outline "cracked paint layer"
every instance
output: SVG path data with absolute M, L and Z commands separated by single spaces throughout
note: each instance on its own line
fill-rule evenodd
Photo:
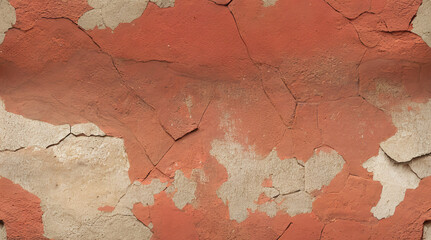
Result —
M 431 47 L 431 27 L 429 23 L 431 20 L 431 1 L 429 0 L 423 0 L 421 5 L 418 10 L 416 16 L 413 20 L 412 22 L 413 26 L 412 32 L 416 33 L 418 35 Z
M 382 184 L 383 188 L 381 194 L 379 202 L 371 210 L 374 216 L 379 219 L 390 217 L 395 213 L 396 207 L 403 201 L 407 189 L 414 189 L 418 187 L 420 180 L 408 165 L 401 165 L 390 159 L 383 150 L 379 150 L 379 155 L 373 157 L 366 161 L 363 165 L 368 171 L 373 173 L 373 180 L 378 181 Z
M 0 97 L 5 101 L 7 111 L 0 107 L 0 193 L 0 219 L 7 239 L 224 239 L 398 239 L 414 240 L 425 236 L 431 216 L 431 185 L 429 155 L 429 112 L 431 93 L 431 49 L 429 45 L 429 0 L 175 0 L 122 0 L 38 1 L 0 0 L 0 36 L 7 34 L 0 46 Z
M 8 0 L 1 0 L 0 3 L 0 44 L 4 41 L 5 35 L 5 34 L 8 30 L 10 28 L 16 23 L 16 17 L 15 8 L 10 4 Z
M 147 205 L 155 204 L 153 196 L 166 188 L 166 183 L 161 183 L 158 179 L 153 181 L 148 185 L 142 186 L 138 181 L 131 185 L 128 175 L 129 164 L 122 139 L 107 136 L 95 125 L 91 123 L 57 126 L 26 118 L 6 111 L 2 102 L 0 127 L 4 130 L 2 136 L 6 143 L 13 144 L 4 146 L 7 150 L 0 152 L 0 176 L 10 179 L 41 199 L 41 206 L 44 213 L 42 217 L 46 237 L 58 239 L 99 239 L 107 235 L 112 239 L 149 239 L 152 235 L 151 231 L 134 217 L 131 211 L 133 204 L 140 202 Z M 97 209 L 102 206 L 116 206 L 112 213 L 104 213 Z M 24 135 L 30 133 L 34 136 Z
M 79 18 L 78 23 L 81 27 L 87 30 L 93 29 L 96 27 L 99 29 L 104 29 L 107 27 L 113 30 L 121 23 L 129 23 L 138 18 L 139 18 L 147 7 L 147 4 L 150 2 L 154 3 L 161 8 L 173 7 L 175 0 L 115 0 L 111 1 L 101 0 L 89 0 L 88 3 L 93 9 L 85 13 Z
M 247 150 L 239 143 L 235 141 L 234 124 L 225 119 L 220 123 L 220 126 L 228 129 L 223 140 L 216 139 L 211 142 L 211 147 L 210 154 L 216 158 L 218 162 L 224 166 L 228 173 L 228 177 L 227 181 L 223 183 L 217 191 L 217 195 L 225 204 L 229 206 L 229 213 L 230 219 L 240 222 L 244 221 L 249 215 L 249 209 L 251 212 L 260 211 L 265 212 L 268 216 L 273 217 L 280 211 L 284 211 L 293 216 L 299 214 L 311 212 L 314 199 L 311 192 L 329 184 L 334 177 L 340 172 L 344 164 L 344 160 L 333 149 L 328 153 L 321 151 L 316 151 L 312 158 L 305 163 L 294 158 L 288 159 L 280 159 L 275 148 L 265 157 L 259 156 L 251 146 Z M 263 203 L 259 203 L 259 199 L 262 194 L 270 200 Z M 264 186 L 264 182 L 267 178 L 271 180 L 270 186 Z

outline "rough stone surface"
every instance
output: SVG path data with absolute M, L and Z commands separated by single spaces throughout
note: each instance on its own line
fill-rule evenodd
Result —
M 393 111 L 391 115 L 394 124 L 398 130 L 395 135 L 380 144 L 381 148 L 393 159 L 398 162 L 407 162 L 413 159 L 413 158 L 425 155 L 431 152 L 431 145 L 429 144 L 431 141 L 431 100 L 426 103 L 413 103 L 403 106 L 401 111 Z
M 404 199 L 405 193 L 407 189 L 414 189 L 418 187 L 420 179 L 411 170 L 408 165 L 402 165 L 398 164 L 392 160 L 381 150 L 380 150 L 378 155 L 367 160 L 363 165 L 368 171 L 373 173 L 373 180 L 378 181 L 382 184 L 383 188 L 381 194 L 379 202 L 371 210 L 374 216 L 379 219 L 386 218 L 394 215 L 396 208 Z
M 8 29 L 12 27 L 16 22 L 16 18 L 15 7 L 11 6 L 8 0 L 1 0 L 0 3 L 0 44 L 2 43 L 5 37 L 5 34 Z
M 429 24 L 431 17 L 431 1 L 429 0 L 423 0 L 421 5 L 418 10 L 416 16 L 413 20 L 413 27 L 412 32 L 416 33 L 417 34 L 430 46 L 431 46 L 431 28 Z

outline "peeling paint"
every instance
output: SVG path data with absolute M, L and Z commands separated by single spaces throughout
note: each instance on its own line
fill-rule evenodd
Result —
M 341 171 L 343 167 L 345 162 L 343 158 L 335 150 L 329 149 L 331 151 L 327 152 L 325 150 L 321 150 L 314 154 L 305 164 L 305 189 L 308 193 L 316 190 L 320 190 L 323 186 L 327 186 L 336 175 Z
M 411 103 L 402 107 L 401 111 L 391 111 L 392 121 L 398 130 L 396 134 L 387 140 L 381 143 L 380 145 L 384 152 L 393 159 L 398 162 L 407 162 L 416 157 L 431 153 L 431 129 L 431 100 L 426 103 Z
M 421 5 L 418 10 L 416 16 L 413 20 L 412 22 L 413 26 L 412 32 L 416 33 L 418 35 L 431 47 L 431 27 L 429 23 L 430 23 L 431 17 L 431 0 L 423 0 Z
M 368 171 L 373 173 L 373 180 L 378 181 L 382 184 L 383 187 L 380 199 L 376 206 L 371 209 L 371 211 L 376 218 L 380 219 L 389 217 L 393 215 L 397 206 L 404 200 L 406 189 L 414 189 L 418 187 L 420 179 L 411 170 L 408 165 L 397 163 L 393 161 L 380 149 L 378 155 L 367 160 L 363 165 Z
M 57 126 L 43 122 L 27 119 L 22 116 L 7 112 L 4 104 L 0 99 L 0 132 L 2 133 L 0 136 L 0 151 L 8 150 L 10 151 L 14 151 L 27 146 L 34 146 L 42 148 L 58 143 L 62 139 L 70 133 L 70 125 L 63 125 Z
M 148 190 L 149 186 L 144 187 L 140 194 L 134 194 L 135 199 L 124 206 L 124 201 L 131 198 L 130 181 L 128 175 L 129 164 L 122 139 L 110 137 L 92 137 L 71 135 L 69 125 L 56 126 L 38 121 L 27 119 L 21 116 L 6 112 L 2 103 L 0 128 L 4 129 L 1 136 L 6 148 L 17 150 L 0 152 L 0 176 L 7 178 L 18 184 L 41 199 L 41 206 L 44 213 L 42 218 L 46 237 L 57 239 L 100 239 L 107 234 L 114 236 L 121 236 L 121 239 L 149 239 L 152 235 L 150 230 L 135 218 L 131 212 L 131 208 L 135 202 L 142 202 L 146 204 L 154 204 L 153 195 L 163 190 L 166 184 L 156 184 L 156 189 Z M 88 135 L 101 134 L 100 128 L 92 124 L 77 125 L 73 133 Z M 115 214 L 101 212 L 97 209 L 102 206 L 115 206 L 121 202 L 119 210 L 115 209 Z M 117 215 L 123 207 L 128 207 L 129 211 L 121 211 L 121 215 Z
M 234 122 L 227 123 L 224 119 L 219 126 L 228 129 L 223 140 L 216 139 L 212 141 L 211 146 L 210 154 L 216 158 L 218 162 L 226 168 L 228 175 L 228 180 L 221 185 L 217 192 L 218 197 L 229 207 L 229 214 L 231 219 L 241 223 L 248 217 L 249 211 L 254 212 L 257 210 L 266 212 L 268 216 L 274 217 L 277 211 L 283 210 L 292 216 L 303 213 L 311 212 L 313 199 L 309 192 L 319 189 L 324 185 L 328 185 L 333 178 L 340 172 L 345 161 L 333 150 L 329 153 L 324 153 L 324 151 L 316 151 L 315 155 L 305 164 L 295 159 L 281 159 L 277 156 L 277 152 L 274 148 L 266 157 L 259 156 L 250 146 L 247 150 L 239 143 L 234 140 Z M 269 202 L 262 204 L 257 204 L 259 197 L 263 192 L 274 202 Z M 263 182 L 268 178 L 272 178 L 272 186 L 269 187 L 263 186 Z M 309 186 L 307 190 L 307 180 Z M 272 193 L 275 189 L 277 193 Z M 320 170 L 324 167 L 324 171 Z
M 175 0 L 115 0 L 111 1 L 101 0 L 91 0 L 87 2 L 93 9 L 85 13 L 79 18 L 78 23 L 81 27 L 87 30 L 94 29 L 96 26 L 100 29 L 104 29 L 107 27 L 113 30 L 121 23 L 129 23 L 136 19 L 140 17 L 146 8 L 149 2 L 153 2 L 161 8 L 173 7 Z
M 186 205 L 191 203 L 196 197 L 195 196 L 195 192 L 197 187 L 197 183 L 194 181 L 185 177 L 183 172 L 179 170 L 175 171 L 174 181 L 168 191 L 171 192 L 175 191 L 174 195 L 172 199 L 174 201 L 175 205 L 178 209 L 183 209 Z
M 140 181 L 136 181 L 129 187 L 125 193 L 118 202 L 112 214 L 130 214 L 134 204 L 137 203 L 141 203 L 145 206 L 154 205 L 154 195 L 159 193 L 166 189 L 167 183 L 163 183 L 158 179 L 153 179 L 149 185 L 143 185 Z
M 78 124 L 71 126 L 71 133 L 77 136 L 83 134 L 81 135 L 90 136 L 105 136 L 105 134 L 98 126 L 93 123 L 81 123 L 83 124 Z
M 15 7 L 11 6 L 8 0 L 0 0 L 0 44 L 4 41 L 5 35 L 8 29 L 12 27 L 16 22 L 16 18 Z
M 415 172 L 418 177 L 422 179 L 426 177 L 431 176 L 431 155 L 424 155 L 426 156 L 419 157 L 414 159 L 408 163 L 413 172 Z

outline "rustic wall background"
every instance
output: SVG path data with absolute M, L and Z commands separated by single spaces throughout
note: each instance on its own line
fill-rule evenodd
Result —
M 431 0 L 96 0 L 0 0 L 0 239 L 422 239 L 431 238 Z

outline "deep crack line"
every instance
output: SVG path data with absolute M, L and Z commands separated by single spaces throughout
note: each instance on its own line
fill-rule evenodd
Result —
M 257 63 L 251 56 L 248 46 L 245 41 L 242 35 L 240 30 L 236 19 L 235 16 L 230 8 L 228 6 L 228 9 L 233 18 L 238 34 L 245 47 L 247 54 L 251 62 L 258 68 Z
M 281 235 L 276 238 L 275 240 L 278 240 L 282 237 L 292 224 L 292 222 L 290 222 L 281 234 Z

